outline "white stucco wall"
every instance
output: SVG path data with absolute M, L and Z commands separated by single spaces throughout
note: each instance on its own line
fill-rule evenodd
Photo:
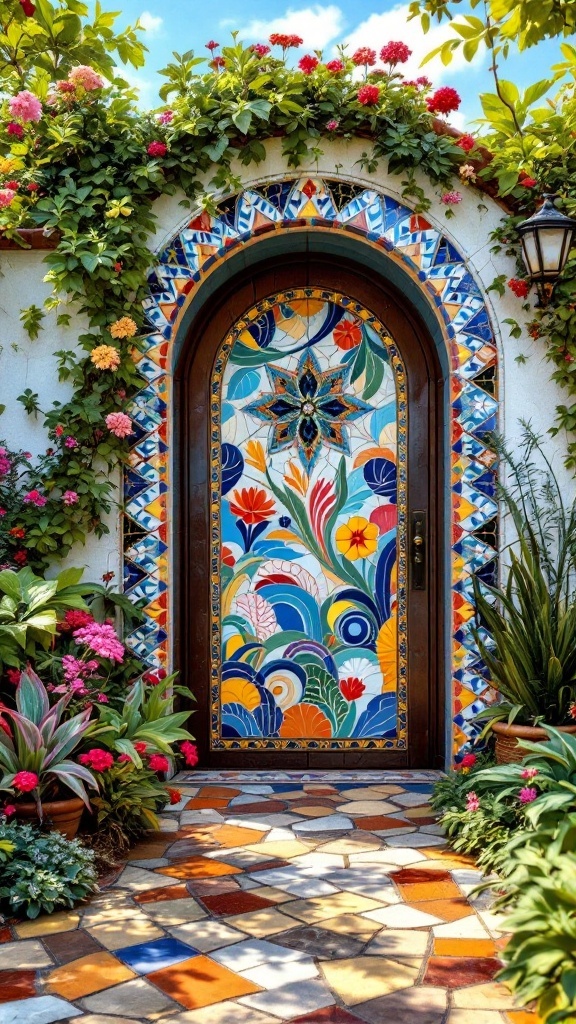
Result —
M 535 429 L 545 435 L 553 422 L 555 406 L 566 400 L 563 391 L 550 380 L 550 366 L 545 359 L 545 341 L 533 341 L 527 334 L 518 340 L 510 338 L 506 318 L 521 318 L 521 303 L 508 289 L 503 297 L 485 291 L 497 275 L 515 276 L 515 264 L 504 256 L 491 253 L 490 233 L 499 223 L 504 213 L 499 204 L 473 188 L 460 188 L 464 195 L 454 218 L 446 219 L 446 208 L 440 202 L 440 194 L 422 177 L 419 182 L 432 200 L 432 208 L 424 215 L 464 254 L 470 270 L 485 293 L 500 353 L 501 430 L 511 443 L 519 436 L 518 418 L 530 419 Z M 57 361 L 53 353 L 60 348 L 72 348 L 85 326 L 77 316 L 67 328 L 57 327 L 55 313 L 46 318 L 40 337 L 31 343 L 19 322 L 20 309 L 33 303 L 40 305 L 50 289 L 43 279 L 46 270 L 41 252 L 19 251 L 0 251 L 0 401 L 7 408 L 0 420 L 0 438 L 5 438 L 10 446 L 21 447 L 37 455 L 47 446 L 41 419 L 29 418 L 16 398 L 26 387 L 38 392 L 43 410 L 54 400 L 66 400 L 69 388 L 57 380 Z M 314 176 L 342 177 L 346 180 L 381 189 L 405 204 L 401 191 L 401 176 L 387 175 L 383 161 L 373 176 L 360 170 L 359 159 L 368 145 L 365 140 L 325 143 L 325 154 L 315 164 L 295 170 L 287 168 L 281 154 L 280 139 L 268 143 L 266 160 L 258 166 L 232 168 L 246 187 L 287 177 Z M 110 534 L 102 539 L 89 538 L 87 545 L 72 552 L 66 563 L 86 566 L 86 578 L 97 579 L 106 571 L 120 572 L 120 539 L 117 514 L 109 516 Z M 158 251 L 192 216 L 179 205 L 182 193 L 171 197 L 162 197 L 156 202 L 157 230 L 150 242 L 151 251 Z M 573 477 L 562 468 L 566 441 L 561 435 L 554 439 L 546 436 L 545 445 L 564 484 L 566 495 L 576 492 Z M 518 355 L 526 356 L 526 363 L 515 362 Z

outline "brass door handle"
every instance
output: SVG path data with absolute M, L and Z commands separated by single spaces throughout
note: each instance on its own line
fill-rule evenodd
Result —
M 426 590 L 426 525 L 427 515 L 425 511 L 414 511 L 411 516 L 410 558 L 411 564 L 411 588 L 414 590 Z

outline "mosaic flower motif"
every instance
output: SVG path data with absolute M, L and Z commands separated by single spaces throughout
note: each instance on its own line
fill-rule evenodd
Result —
M 350 560 L 355 560 L 366 557 L 376 551 L 378 543 L 378 526 L 359 516 L 355 516 L 337 529 L 335 537 L 337 550 Z
M 313 353 L 308 350 L 302 354 L 296 373 L 271 365 L 266 368 L 273 391 L 263 394 L 260 398 L 244 407 L 244 411 L 257 418 L 270 421 L 273 425 L 268 442 L 268 453 L 273 454 L 293 446 L 297 447 L 301 462 L 308 473 L 313 467 L 324 444 L 345 454 L 349 454 L 349 440 L 345 425 L 347 420 L 353 420 L 373 410 L 370 405 L 344 392 L 348 379 L 349 367 L 339 366 L 323 371 Z

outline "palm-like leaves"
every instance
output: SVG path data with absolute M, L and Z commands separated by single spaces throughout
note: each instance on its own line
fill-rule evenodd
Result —
M 86 786 L 97 788 L 93 775 L 89 770 L 68 758 L 84 737 L 90 725 L 90 710 L 86 710 L 67 720 L 61 720 L 70 698 L 65 696 L 51 708 L 44 684 L 29 667 L 22 675 L 16 691 L 16 710 L 5 709 L 4 714 L 11 719 L 13 738 L 0 730 L 0 768 L 4 773 L 0 781 L 0 789 L 11 789 L 16 773 L 23 771 L 34 772 L 39 778 L 39 786 L 35 792 L 38 806 L 47 786 L 55 780 L 79 797 L 89 806 Z
M 121 753 L 128 754 L 137 766 L 141 767 L 142 761 L 134 746 L 135 742 L 145 742 L 149 749 L 160 751 L 168 756 L 172 755 L 171 745 L 179 740 L 191 740 L 191 735 L 183 726 L 189 717 L 189 711 L 173 712 L 173 695 L 164 696 L 165 688 L 171 679 L 164 680 L 164 685 L 155 687 L 147 696 L 143 682 L 140 678 L 134 685 L 127 696 L 121 714 L 109 706 L 99 706 L 99 721 L 90 723 L 88 734 Z

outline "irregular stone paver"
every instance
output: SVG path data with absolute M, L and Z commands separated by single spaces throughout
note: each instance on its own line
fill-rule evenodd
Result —
M 136 846 L 115 883 L 82 907 L 31 922 L 12 921 L 0 931 L 0 985 L 4 976 L 5 999 L 0 1002 L 0 1024 L 56 1024 L 74 1020 L 89 1024 L 376 1024 L 401 1020 L 416 1024 L 540 1024 L 534 1012 L 518 1010 L 506 989 L 496 981 L 502 922 L 485 901 L 469 897 L 480 876 L 471 861 L 448 850 L 427 802 L 435 772 L 237 772 L 188 773 L 173 781 L 184 791 L 182 800 L 161 815 L 161 829 Z

